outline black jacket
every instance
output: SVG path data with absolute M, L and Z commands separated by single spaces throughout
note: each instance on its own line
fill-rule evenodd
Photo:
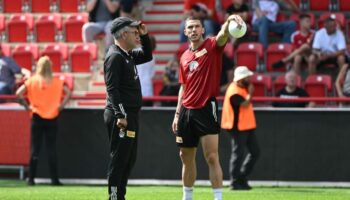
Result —
M 116 45 L 112 45 L 109 49 L 106 56 L 104 63 L 104 77 L 106 86 L 107 94 L 107 99 L 106 108 L 114 112 L 116 118 L 125 118 L 128 110 L 132 110 L 139 111 L 141 107 L 142 103 L 142 98 L 140 82 L 137 71 L 136 65 L 151 61 L 152 59 L 152 52 L 150 40 L 147 34 L 141 37 L 142 48 L 133 50 L 127 54 L 121 48 Z

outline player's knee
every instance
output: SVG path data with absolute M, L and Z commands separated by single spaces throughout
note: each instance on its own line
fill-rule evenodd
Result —
M 194 161 L 193 160 L 193 159 L 191 155 L 190 154 L 183 151 L 180 151 L 179 155 L 181 159 L 184 164 L 188 164 Z
M 217 163 L 218 161 L 218 153 L 210 152 L 212 153 L 207 153 L 205 156 L 205 158 L 207 162 L 209 165 L 213 165 Z

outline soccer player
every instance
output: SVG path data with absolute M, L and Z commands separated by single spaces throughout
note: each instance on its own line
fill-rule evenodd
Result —
M 218 147 L 218 135 L 220 131 L 220 126 L 218 120 L 218 115 L 217 102 L 214 96 L 218 95 L 221 72 L 222 56 L 224 48 L 228 40 L 229 36 L 228 28 L 229 22 L 233 20 L 240 24 L 244 23 L 242 19 L 237 15 L 231 15 L 223 25 L 217 36 L 204 39 L 203 35 L 205 32 L 202 21 L 198 19 L 190 17 L 186 19 L 184 32 L 190 42 L 189 49 L 184 52 L 180 60 L 180 68 L 179 81 L 181 85 L 178 97 L 178 102 L 172 126 L 172 128 L 176 136 L 176 142 L 180 149 L 180 155 L 182 163 L 183 200 L 192 200 L 193 187 L 196 179 L 196 163 L 195 158 L 198 144 L 201 142 L 205 158 L 209 167 L 209 175 L 213 190 L 215 200 L 222 200 L 222 170 L 219 162 Z

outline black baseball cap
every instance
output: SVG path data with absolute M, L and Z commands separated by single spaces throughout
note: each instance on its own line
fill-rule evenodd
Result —
M 137 27 L 142 23 L 138 21 L 135 21 L 127 17 L 119 17 L 115 19 L 114 19 L 112 23 L 110 32 L 113 34 L 119 30 L 127 26 Z

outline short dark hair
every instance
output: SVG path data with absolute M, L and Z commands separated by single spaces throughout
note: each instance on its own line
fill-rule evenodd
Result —
M 197 20 L 200 21 L 201 26 L 204 27 L 204 23 L 203 19 L 197 17 L 191 16 L 190 16 L 186 18 L 185 23 L 185 29 L 186 27 L 187 21 L 193 20 Z
M 299 15 L 299 20 L 303 20 L 303 19 L 307 18 L 311 19 L 311 16 L 308 14 L 304 13 Z

